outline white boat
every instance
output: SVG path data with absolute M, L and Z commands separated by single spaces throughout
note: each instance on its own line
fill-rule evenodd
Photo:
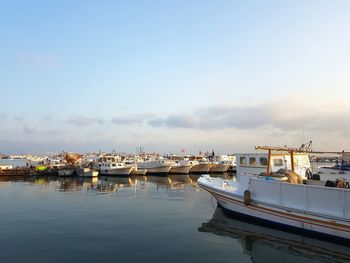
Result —
M 172 162 L 171 167 L 169 173 L 172 174 L 188 174 L 192 167 L 192 164 L 187 160 L 177 160 Z
M 170 170 L 169 173 L 172 174 L 188 174 L 192 167 L 192 165 L 188 164 L 186 165 L 172 165 Z
M 85 167 L 86 168 L 81 167 L 77 167 L 76 169 L 75 167 L 75 171 L 78 176 L 83 177 L 97 177 L 99 174 L 99 172 L 93 169 Z
M 192 167 L 190 171 L 190 173 L 198 173 L 205 174 L 209 173 L 210 169 L 211 168 L 213 164 L 210 162 L 209 162 L 207 158 L 203 158 L 199 159 L 197 157 L 197 160 L 195 160 L 191 161 L 192 165 Z
M 100 168 L 99 171 L 101 175 L 113 176 L 114 175 L 130 175 L 131 172 L 135 169 L 134 166 L 128 165 L 122 162 L 104 162 L 99 164 Z
M 209 170 L 210 173 L 223 173 L 228 172 L 229 168 L 233 169 L 232 165 L 233 166 L 235 166 L 235 157 L 230 156 L 226 155 L 217 155 L 212 158 L 212 165 Z
M 236 179 L 232 180 L 228 180 L 220 178 L 213 178 L 208 175 L 205 175 L 198 179 L 197 183 L 215 197 L 218 203 L 224 208 L 234 213 L 266 223 L 272 224 L 287 229 L 295 230 L 313 234 L 331 236 L 338 239 L 343 239 L 350 240 L 350 190 L 343 188 L 328 187 L 317 185 L 311 185 L 312 181 L 305 180 L 303 185 L 301 176 L 296 174 L 294 168 L 295 161 L 294 154 L 299 150 L 290 148 L 257 147 L 257 149 L 265 149 L 269 150 L 266 173 L 264 176 L 238 174 Z M 272 150 L 283 151 L 288 152 L 291 162 L 291 171 L 286 175 L 281 174 L 279 175 L 271 172 L 271 164 L 273 160 Z
M 99 169 L 100 175 L 111 176 L 126 176 L 131 175 L 132 171 L 136 169 L 135 164 L 133 163 L 126 162 L 126 161 L 125 157 L 118 155 L 104 155 L 99 158 Z
M 159 159 L 155 160 L 151 160 L 141 161 L 137 162 L 137 169 L 145 169 L 147 170 L 147 174 L 166 174 L 170 171 L 171 165 L 172 164 L 168 162 L 164 159 Z
M 210 173 L 222 173 L 227 172 L 230 166 L 230 164 L 221 162 L 213 162 L 212 165 L 209 170 Z

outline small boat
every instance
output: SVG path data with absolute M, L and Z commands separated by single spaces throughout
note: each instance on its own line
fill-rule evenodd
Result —
M 296 161 L 294 154 L 299 152 L 297 148 L 277 147 L 256 147 L 256 149 L 268 150 L 266 173 L 261 175 L 245 174 L 239 174 L 233 180 L 229 180 L 220 178 L 213 178 L 208 175 L 202 175 L 197 182 L 199 186 L 210 193 L 224 209 L 236 214 L 267 224 L 279 227 L 286 230 L 297 231 L 318 236 L 329 237 L 339 240 L 350 241 L 350 189 L 334 187 L 327 187 L 319 183 L 315 186 L 312 180 L 303 179 L 300 175 L 296 173 L 295 167 Z M 275 173 L 271 171 L 271 165 L 274 155 L 272 151 L 277 152 L 277 156 L 282 152 L 287 153 L 290 158 L 291 169 L 283 173 Z
M 81 177 L 97 177 L 99 174 L 99 172 L 91 168 L 85 167 L 86 168 L 80 167 L 76 167 L 75 170 L 76 174 Z
M 75 171 L 74 168 L 60 168 L 58 171 L 58 176 L 61 177 L 65 177 L 74 176 Z

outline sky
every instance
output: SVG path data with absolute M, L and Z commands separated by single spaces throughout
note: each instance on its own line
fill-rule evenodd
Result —
M 140 146 L 149 151 L 179 153 L 183 149 L 187 154 L 214 149 L 218 153 L 252 152 L 255 145 L 298 146 L 312 139 L 314 150 L 350 150 L 350 1 L 297 1 L 230 1 L 186 0 L 168 1 L 158 0 L 103 1 L 77 0 L 48 1 L 2 0 L 0 6 L 0 153 L 39 153 L 65 151 L 83 152 L 103 150 L 135 153 Z

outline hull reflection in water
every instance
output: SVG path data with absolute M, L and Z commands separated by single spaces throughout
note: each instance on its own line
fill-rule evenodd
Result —
M 109 192 L 114 192 L 121 188 L 136 187 L 138 181 L 137 177 L 124 177 L 112 176 L 114 177 L 106 176 L 101 176 L 100 179 L 99 183 L 96 188 L 97 191 L 106 193 Z M 140 177 L 138 178 L 142 178 L 144 177 Z
M 154 176 L 147 176 L 147 181 L 152 183 L 156 185 L 157 189 L 163 187 L 167 188 L 168 189 L 179 189 L 183 188 L 187 185 L 191 185 L 192 183 L 192 179 L 186 174 L 172 174 L 164 177 Z
M 223 208 L 217 207 L 211 220 L 207 223 L 203 223 L 199 230 L 201 232 L 211 233 L 222 236 L 227 236 L 238 240 L 242 245 L 243 251 L 251 257 L 252 261 L 257 263 L 262 262 L 280 262 L 293 263 L 297 262 L 301 263 L 332 262 L 350 262 L 350 251 L 347 246 L 307 237 L 270 228 L 244 222 L 236 219 L 232 216 L 228 217 Z
M 224 172 L 224 173 L 215 174 L 211 174 L 210 176 L 216 178 L 231 179 L 237 174 L 231 173 Z M 190 179 L 191 177 L 192 182 L 197 182 L 197 180 L 203 175 L 201 174 L 189 174 Z

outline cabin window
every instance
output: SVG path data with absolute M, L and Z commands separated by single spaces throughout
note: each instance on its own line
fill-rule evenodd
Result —
M 274 159 L 273 162 L 274 166 L 279 167 L 280 167 L 284 166 L 283 161 L 283 159 Z
M 246 165 L 246 157 L 240 157 L 240 165 Z
M 115 165 L 117 164 L 112 164 L 113 167 L 117 166 Z
M 261 157 L 259 161 L 261 166 L 267 166 L 267 158 L 263 157 L 262 158 Z
M 249 160 L 249 165 L 255 166 L 256 164 L 256 158 L 254 157 L 250 157 Z

